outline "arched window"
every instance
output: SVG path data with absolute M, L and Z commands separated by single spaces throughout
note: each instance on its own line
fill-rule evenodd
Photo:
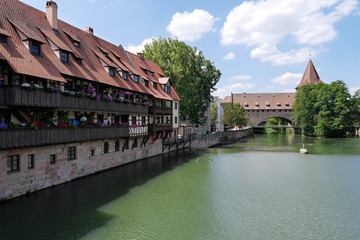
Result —
M 115 142 L 115 151 L 120 151 L 120 142 L 121 141 L 117 140 Z
M 103 153 L 105 154 L 109 153 L 109 143 L 108 142 L 104 142 L 103 147 Z

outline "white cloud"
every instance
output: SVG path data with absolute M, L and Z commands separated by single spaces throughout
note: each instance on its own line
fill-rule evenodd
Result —
M 299 84 L 303 75 L 304 74 L 300 74 L 290 73 L 288 72 L 280 76 L 278 76 L 271 80 L 274 83 L 282 85 L 295 85 Z
M 248 75 L 236 75 L 231 77 L 226 81 L 230 82 L 237 81 L 249 80 L 252 79 L 252 76 Z
M 303 62 L 307 60 L 304 56 L 308 56 L 307 48 L 295 49 L 285 52 L 281 52 L 277 46 L 286 36 L 294 39 L 296 43 L 314 46 L 333 40 L 337 35 L 334 24 L 342 18 L 348 15 L 357 8 L 357 0 L 293 0 L 289 1 L 279 0 L 268 0 L 266 1 L 246 1 L 233 9 L 228 15 L 221 31 L 221 43 L 225 45 L 242 44 L 253 48 L 250 55 L 254 58 L 258 58 L 265 62 L 270 62 L 276 65 L 282 65 Z
M 355 92 L 360 89 L 360 87 L 351 87 L 349 90 L 350 94 L 353 95 L 354 95 Z
M 144 48 L 145 44 L 150 43 L 151 43 L 154 38 L 155 40 L 154 36 L 153 38 L 148 38 L 144 40 L 143 41 L 140 45 L 136 46 L 135 46 L 131 44 L 129 44 L 129 46 L 125 48 L 128 51 L 132 53 L 136 54 L 140 52 L 143 52 L 141 51 L 145 49 Z
M 207 33 L 211 31 L 214 23 L 217 19 L 216 19 L 210 14 L 204 10 L 196 9 L 190 13 L 185 11 L 183 14 L 178 12 L 173 15 L 170 23 L 167 27 L 167 31 L 171 33 L 172 35 L 177 37 L 181 40 L 186 41 L 196 41 L 203 37 Z
M 214 96 L 218 96 L 222 98 L 226 97 L 224 96 L 228 96 L 232 93 L 240 93 L 245 92 L 255 87 L 255 84 L 251 83 L 235 83 L 237 84 L 228 85 L 217 89 L 212 95 Z
M 223 60 L 233 60 L 235 57 L 236 56 L 234 52 L 230 52 L 225 56 L 224 55 Z

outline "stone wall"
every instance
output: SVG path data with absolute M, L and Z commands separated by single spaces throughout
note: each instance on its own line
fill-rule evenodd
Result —
M 191 144 L 191 148 L 205 148 L 210 147 L 223 142 L 235 141 L 235 140 L 248 136 L 253 135 L 253 129 L 251 128 L 246 128 L 246 129 L 234 131 L 221 132 L 211 133 L 204 135 L 198 135 L 196 136 L 196 140 Z
M 95 141 L 82 142 L 67 144 L 50 145 L 41 147 L 14 149 L 0 151 L 0 200 L 8 199 L 28 193 L 63 183 L 78 178 L 118 166 L 141 159 L 157 155 L 162 152 L 162 140 L 157 140 L 152 143 L 148 143 L 140 148 L 142 138 L 138 138 L 138 147 L 131 149 L 133 141 L 130 138 L 129 147 L 131 148 L 122 150 L 125 140 L 120 138 L 120 150 L 115 152 L 115 139 Z M 19 155 L 20 159 L 20 166 L 18 171 L 7 172 L 7 156 Z M 68 160 L 68 147 L 76 147 L 76 160 Z M 34 168 L 28 169 L 28 155 L 34 154 Z M 109 142 L 109 152 L 104 154 L 103 150 L 104 142 Z M 56 164 L 50 164 L 50 155 L 56 154 Z M 91 150 L 94 150 L 94 156 L 91 156 Z
M 162 139 L 150 139 L 150 142 L 140 148 L 142 138 L 138 138 L 138 146 L 132 150 L 133 138 L 129 142 L 129 149 L 121 150 L 125 143 L 125 139 L 119 139 L 120 147 L 119 151 L 115 151 L 115 141 L 118 139 L 108 139 L 96 141 L 78 142 L 76 143 L 51 145 L 39 147 L 4 150 L 0 150 L 0 201 L 8 199 L 63 183 L 98 172 L 109 169 L 131 162 L 157 155 L 162 153 Z M 234 140 L 254 134 L 250 127 L 249 129 L 234 131 L 213 133 L 204 135 L 197 135 L 195 141 L 191 144 L 191 148 L 206 148 L 220 143 L 225 141 Z M 20 160 L 19 171 L 7 172 L 7 158 L 14 155 L 18 155 Z M 68 147 L 76 147 L 76 159 L 72 160 L 68 160 Z M 28 155 L 34 155 L 34 168 L 28 169 Z M 54 164 L 50 164 L 50 155 L 56 154 L 56 160 Z M 109 152 L 104 154 L 104 143 L 109 142 Z M 165 152 L 177 150 L 175 145 L 169 151 L 168 148 Z

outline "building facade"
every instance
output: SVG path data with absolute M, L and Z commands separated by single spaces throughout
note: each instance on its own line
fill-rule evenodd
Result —
M 161 140 L 178 131 L 178 118 L 179 98 L 168 79 L 158 65 L 145 59 L 141 54 L 135 55 L 94 35 L 94 28 L 88 27 L 83 31 L 57 18 L 58 5 L 53 1 L 47 1 L 45 13 L 16 0 L 0 1 L 0 183 L 0 200 L 10 198 L 58 184 L 80 177 L 143 158 L 162 153 Z

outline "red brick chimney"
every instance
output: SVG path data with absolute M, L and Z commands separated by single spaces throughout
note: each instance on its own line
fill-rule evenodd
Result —
M 85 28 L 85 32 L 86 32 L 92 35 L 94 34 L 94 31 L 92 27 L 88 26 Z
M 137 53 L 137 54 L 140 58 L 141 60 L 145 60 L 144 55 L 143 53 Z
M 58 8 L 57 4 L 53 1 L 47 1 L 46 4 L 46 17 L 52 28 L 58 30 L 58 18 L 57 14 Z

